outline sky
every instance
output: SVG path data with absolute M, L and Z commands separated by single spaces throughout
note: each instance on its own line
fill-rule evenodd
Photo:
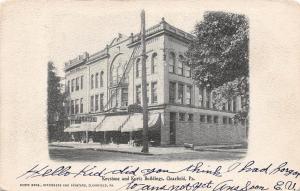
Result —
M 91 54 L 101 50 L 115 37 L 120 33 L 128 36 L 132 33 L 138 33 L 140 30 L 140 13 L 143 8 L 146 13 L 146 29 L 160 22 L 162 17 L 170 24 L 178 28 L 187 32 L 192 32 L 195 24 L 201 20 L 204 12 L 201 8 L 199 1 L 190 1 L 188 4 L 183 1 L 129 1 L 122 2 L 118 1 L 103 1 L 93 2 L 83 1 L 74 3 L 66 3 L 65 6 L 54 6 L 49 11 L 49 22 L 47 26 L 50 35 L 49 50 L 49 60 L 53 61 L 58 70 L 60 76 L 64 75 L 63 71 L 64 63 L 69 60 L 74 58 L 86 51 Z

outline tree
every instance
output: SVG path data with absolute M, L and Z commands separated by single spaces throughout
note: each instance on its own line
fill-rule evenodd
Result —
M 228 101 L 238 95 L 242 97 L 242 111 L 236 114 L 235 119 L 238 120 L 244 120 L 248 118 L 249 104 L 249 55 L 248 51 L 249 37 L 249 27 L 247 18 L 243 15 L 221 12 L 207 12 L 204 16 L 203 21 L 196 24 L 194 34 L 196 37 L 190 45 L 186 54 L 186 62 L 191 68 L 193 72 L 192 77 L 197 82 L 200 87 L 207 87 L 213 91 L 213 102 L 216 107 L 220 108 Z
M 49 61 L 48 64 L 48 86 L 47 90 L 48 94 L 47 104 L 48 106 L 47 111 L 48 133 L 48 139 L 49 141 L 55 139 L 57 139 L 61 137 L 60 133 L 62 133 L 63 124 L 61 123 L 64 121 L 65 115 L 63 103 L 64 101 L 64 95 L 62 92 L 62 87 L 60 83 L 61 79 L 56 73 L 56 69 L 53 63 L 54 62 Z

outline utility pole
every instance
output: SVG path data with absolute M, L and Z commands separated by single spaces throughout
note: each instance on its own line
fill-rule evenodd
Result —
M 141 15 L 141 37 L 142 57 L 142 93 L 143 113 L 143 147 L 141 152 L 147 153 L 149 152 L 148 133 L 148 112 L 147 107 L 148 109 L 147 96 L 147 88 L 146 69 L 146 52 L 145 33 L 145 12 L 146 11 L 142 10 Z

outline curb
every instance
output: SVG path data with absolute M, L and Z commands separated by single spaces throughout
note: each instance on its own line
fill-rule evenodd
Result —
M 199 152 L 204 151 L 218 152 L 222 152 L 237 153 L 243 153 L 244 154 L 248 152 L 246 151 L 235 151 L 230 149 L 226 150 L 216 149 L 198 149 L 194 151 L 201 151 Z
M 83 149 L 98 151 L 114 152 L 123 153 L 130 154 L 145 155 L 149 156 L 154 155 L 156 154 L 150 153 L 135 152 L 127 151 L 123 151 L 117 150 L 107 149 L 91 148 L 85 148 Z
M 115 152 L 122 153 L 131 154 L 144 155 L 149 156 L 156 155 L 152 153 L 133 152 L 129 151 L 123 151 L 110 149 L 106 149 L 92 148 L 77 148 L 73 146 L 56 145 L 51 145 L 49 146 L 62 147 L 70 148 L 79 149 L 83 149 L 97 151 Z M 159 155 L 159 154 L 155 154 L 157 155 Z

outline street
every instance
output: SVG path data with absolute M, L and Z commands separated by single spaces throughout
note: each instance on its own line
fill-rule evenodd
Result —
M 181 153 L 166 154 L 158 155 L 144 155 L 132 154 L 116 152 L 103 151 L 99 151 L 88 149 L 79 149 L 75 148 L 61 147 L 49 146 L 49 155 L 52 160 L 61 161 L 107 161 L 111 160 L 116 161 L 123 161 L 121 162 L 128 161 L 170 161 L 170 160 L 174 161 L 179 160 L 177 161 L 188 160 L 197 160 L 201 159 L 208 160 L 237 160 L 244 157 L 245 153 L 233 153 L 229 151 L 227 152 L 198 151 L 193 152 Z M 151 151 L 151 146 L 150 149 Z

